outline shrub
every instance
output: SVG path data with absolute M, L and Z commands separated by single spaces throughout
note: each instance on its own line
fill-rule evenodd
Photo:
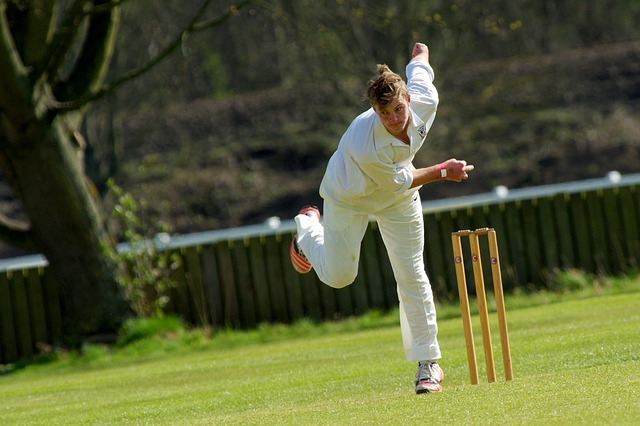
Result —
M 170 227 L 162 223 L 158 225 L 160 229 L 154 238 L 150 238 L 150 234 L 156 233 L 151 227 L 145 225 L 139 216 L 140 204 L 129 194 L 124 192 L 110 180 L 109 189 L 117 199 L 112 214 L 118 221 L 122 229 L 122 236 L 127 244 L 123 245 L 116 251 L 108 251 L 120 268 L 118 280 L 126 299 L 136 314 L 141 317 L 163 317 L 165 308 L 170 299 L 170 291 L 176 285 L 171 276 L 171 271 L 176 269 L 180 266 L 181 260 L 177 254 L 160 247 L 167 244 Z

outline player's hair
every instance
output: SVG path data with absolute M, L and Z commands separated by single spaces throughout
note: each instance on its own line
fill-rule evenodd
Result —
M 395 73 L 385 64 L 378 64 L 377 66 L 378 76 L 369 81 L 367 91 L 365 96 L 372 106 L 379 105 L 383 106 L 388 104 L 392 101 L 401 97 L 408 98 L 409 94 L 406 84 L 399 75 Z

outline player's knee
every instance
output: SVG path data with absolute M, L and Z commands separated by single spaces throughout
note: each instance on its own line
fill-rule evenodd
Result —
M 343 288 L 353 283 L 357 275 L 357 267 L 355 271 L 343 271 L 339 273 L 334 273 L 325 280 L 325 283 L 331 287 L 338 289 Z
M 354 280 L 333 280 L 328 283 L 327 284 L 331 287 L 336 289 L 340 289 L 345 287 L 353 283 Z

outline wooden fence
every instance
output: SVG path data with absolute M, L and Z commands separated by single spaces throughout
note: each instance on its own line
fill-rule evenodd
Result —
M 631 175 L 616 179 L 602 179 L 511 191 L 505 198 L 493 193 L 425 203 L 424 209 L 426 240 L 425 254 L 428 272 L 436 299 L 452 301 L 458 299 L 451 244 L 451 231 L 493 226 L 497 232 L 505 290 L 544 286 L 549 273 L 556 270 L 574 268 L 597 274 L 615 274 L 637 268 L 640 254 L 640 175 Z M 393 274 L 376 223 L 372 222 L 363 240 L 359 275 L 353 285 L 337 290 L 321 284 L 314 273 L 299 275 L 291 268 L 288 251 L 295 228 L 293 221 L 286 221 L 274 230 L 266 225 L 189 235 L 173 239 L 166 247 L 181 256 L 183 265 L 172 274 L 178 284 L 172 295 L 168 310 L 196 326 L 249 328 L 265 322 L 288 323 L 302 318 L 331 319 L 362 313 L 372 309 L 386 310 L 396 306 L 398 302 Z M 9 363 L 34 354 L 41 348 L 59 342 L 62 317 L 59 288 L 48 272 L 45 259 L 33 256 L 0 262 L 0 363 Z

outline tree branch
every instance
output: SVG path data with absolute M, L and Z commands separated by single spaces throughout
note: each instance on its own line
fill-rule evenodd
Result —
M 240 10 L 248 5 L 254 1 L 252 0 L 243 0 L 237 4 L 230 6 L 229 11 L 225 14 L 219 17 L 211 19 L 210 20 L 196 23 L 193 24 L 189 32 L 192 33 L 207 29 L 214 26 L 221 24 L 227 20 L 231 17 L 237 14 Z
M 243 8 L 252 3 L 255 0 L 243 0 L 229 8 L 227 12 L 221 16 L 207 21 L 199 21 L 213 0 L 205 0 L 198 11 L 194 16 L 188 26 L 183 29 L 160 53 L 146 63 L 134 69 L 114 80 L 109 84 L 105 84 L 85 96 L 69 102 L 56 102 L 51 106 L 61 112 L 77 109 L 104 96 L 124 84 L 146 73 L 174 52 L 181 44 L 186 36 L 192 33 L 206 29 L 218 25 L 238 13 Z
M 29 82 L 27 76 L 27 70 L 21 60 L 14 42 L 6 16 L 6 12 L 7 4 L 1 1 L 0 6 L 0 88 L 0 112 L 2 112 L 12 119 L 16 117 L 23 117 L 28 114 L 29 108 L 30 95 Z
M 0 212 L 0 240 L 14 247 L 32 251 L 37 251 L 36 243 L 34 243 L 30 225 L 27 223 L 21 222 L 7 217 Z
M 89 18 L 87 31 L 73 71 L 65 80 L 58 83 L 54 89 L 54 96 L 64 101 L 81 97 L 101 86 L 109 64 L 115 46 L 116 34 L 119 24 L 120 7 L 112 2 L 105 0 L 95 0 L 95 6 L 91 12 Z
M 86 15 L 86 11 L 90 5 L 90 0 L 75 0 L 67 10 L 66 14 L 61 24 L 54 32 L 51 42 L 41 60 L 39 65 L 34 71 L 32 77 L 32 81 L 37 81 L 43 74 L 53 80 L 64 61 L 67 53 L 71 47 L 76 36 Z
M 20 51 L 22 59 L 26 66 L 31 66 L 37 63 L 37 62 L 44 53 L 51 36 L 53 34 L 51 30 L 54 26 L 56 14 L 58 7 L 56 1 L 40 1 L 37 5 L 31 4 L 27 10 L 26 23 L 27 29 L 25 33 L 24 41 L 20 47 Z
M 102 13 L 108 11 L 113 8 L 116 7 L 120 6 L 129 0 L 110 0 L 112 1 L 107 1 L 106 3 L 98 5 L 94 5 L 91 11 L 91 13 Z

